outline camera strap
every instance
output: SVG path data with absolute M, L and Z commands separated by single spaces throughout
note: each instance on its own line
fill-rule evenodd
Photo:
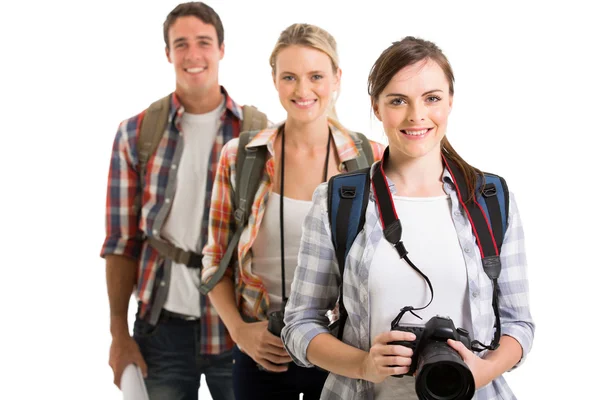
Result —
M 372 179 L 372 185 L 374 190 L 376 203 L 378 210 L 385 238 L 397 251 L 401 259 L 403 259 L 419 274 L 424 278 L 428 285 L 431 292 L 431 297 L 428 303 L 424 306 L 416 308 L 412 306 L 404 306 L 392 323 L 392 328 L 397 324 L 405 313 L 409 312 L 419 319 L 423 319 L 413 311 L 423 310 L 431 304 L 434 296 L 434 291 L 431 283 L 429 279 L 408 257 L 408 253 L 401 239 L 402 233 L 402 227 L 394 205 L 392 195 L 389 189 L 383 168 L 384 163 L 389 153 L 389 147 L 385 152 L 383 158 L 380 163 L 375 169 Z
M 490 345 L 486 345 L 476 340 L 472 341 L 472 350 L 479 352 L 485 350 L 494 350 L 498 348 L 501 335 L 501 325 L 498 304 L 499 287 L 498 280 L 501 270 L 500 250 L 503 242 L 505 227 L 502 220 L 502 212 L 498 198 L 499 194 L 496 185 L 503 186 L 503 181 L 493 183 L 495 177 L 486 174 L 484 184 L 477 189 L 480 194 L 476 195 L 472 201 L 466 202 L 469 198 L 468 187 L 463 175 L 458 165 L 442 156 L 442 160 L 450 173 L 455 185 L 458 199 L 472 227 L 482 259 L 483 270 L 492 282 L 493 291 L 492 298 L 492 305 L 495 316 L 495 328 L 494 337 Z M 504 187 L 501 192 L 507 194 L 508 190 Z M 507 207 L 504 214 L 508 214 Z
M 281 150 L 280 183 L 280 236 L 281 258 L 281 271 L 282 305 L 281 311 L 283 312 L 287 303 L 285 273 L 284 240 L 284 192 L 285 148 L 285 125 L 282 125 L 281 130 Z M 330 147 L 331 147 L 332 135 L 330 131 L 328 137 L 327 148 L 322 183 L 327 181 Z
M 457 197 L 471 224 L 482 258 L 483 269 L 488 277 L 492 280 L 493 290 L 492 305 L 495 317 L 495 328 L 494 337 L 490 346 L 474 340 L 471 345 L 473 350 L 479 352 L 485 350 L 494 350 L 498 348 L 501 335 L 501 329 L 498 305 L 498 279 L 501 269 L 499 250 L 503 240 L 502 221 L 491 221 L 492 217 L 488 218 L 484 208 L 493 211 L 492 215 L 500 215 L 500 207 L 494 185 L 482 185 L 483 206 L 476 198 L 469 202 L 464 201 L 468 198 L 468 188 L 460 169 L 442 155 L 442 160 L 453 178 L 457 191 Z M 408 306 L 404 307 L 392 323 L 392 327 L 397 324 L 405 313 L 409 312 L 419 318 L 413 311 L 422 310 L 431 304 L 434 294 L 432 285 L 428 277 L 415 266 L 407 256 L 407 251 L 401 240 L 402 227 L 397 215 L 390 190 L 383 170 L 383 166 L 389 154 L 389 148 L 385 150 L 381 161 L 373 173 L 372 184 L 385 238 L 397 251 L 401 259 L 403 259 L 426 280 L 431 292 L 431 298 L 428 304 L 419 308 Z

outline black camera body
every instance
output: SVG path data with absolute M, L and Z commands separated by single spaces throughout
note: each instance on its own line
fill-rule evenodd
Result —
M 473 375 L 458 353 L 447 344 L 447 338 L 462 342 L 467 349 L 471 350 L 471 340 L 469 332 L 465 329 L 461 328 L 456 329 L 452 320 L 448 317 L 434 316 L 425 324 L 402 324 L 398 321 L 391 330 L 413 332 L 417 338 L 413 341 L 394 341 L 389 344 L 406 346 L 413 350 L 412 362 L 407 374 L 393 375 L 397 377 L 416 374 L 415 388 L 419 399 L 452 400 L 461 400 L 470 399 L 474 396 L 475 387 Z
M 282 336 L 281 335 L 281 331 L 285 325 L 284 322 L 284 310 L 274 311 L 268 314 L 268 331 L 272 334 L 278 337 Z
M 398 324 L 391 329 L 393 330 L 410 332 L 416 335 L 415 341 L 396 341 L 391 343 L 395 345 L 401 345 L 413 349 L 412 363 L 408 373 L 396 376 L 400 377 L 406 375 L 411 375 L 417 370 L 417 364 L 421 351 L 429 344 L 433 341 L 440 342 L 447 345 L 447 339 L 451 339 L 462 342 L 468 349 L 471 349 L 471 342 L 468 331 L 462 328 L 456 329 L 453 322 L 450 318 L 441 316 L 434 316 L 425 324 Z

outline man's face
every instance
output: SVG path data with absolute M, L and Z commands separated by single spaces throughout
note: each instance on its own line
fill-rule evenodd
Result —
M 169 61 L 174 66 L 176 77 L 176 92 L 183 95 L 196 94 L 208 91 L 218 84 L 218 71 L 219 63 L 224 55 L 224 44 L 219 45 L 216 30 L 214 26 L 206 23 L 194 16 L 185 16 L 177 18 L 168 31 L 169 48 L 166 49 L 166 54 Z

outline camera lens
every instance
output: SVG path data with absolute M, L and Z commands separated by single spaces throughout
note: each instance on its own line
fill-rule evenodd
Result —
M 424 379 L 426 389 L 434 399 L 454 399 L 460 393 L 461 385 L 461 376 L 458 370 L 453 365 L 437 363 L 431 366 L 426 371 L 422 371 L 425 375 Z
M 466 400 L 472 398 L 475 390 L 474 379 L 470 370 L 460 357 L 456 351 L 451 348 L 444 342 L 433 341 L 427 344 L 421 353 L 418 362 L 415 388 L 420 400 Z

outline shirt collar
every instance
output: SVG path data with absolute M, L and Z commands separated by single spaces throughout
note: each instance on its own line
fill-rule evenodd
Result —
M 226 116 L 228 112 L 236 118 L 236 119 L 241 120 L 242 111 L 240 106 L 236 103 L 233 100 L 228 94 L 227 90 L 222 86 L 220 86 L 221 93 L 222 93 L 225 99 L 225 107 L 224 112 L 221 116 L 222 121 Z M 174 91 L 171 96 L 171 103 L 169 115 L 169 119 L 178 122 L 181 117 L 185 111 L 184 108 Z
M 450 172 L 445 165 L 442 176 L 443 189 L 446 194 L 450 194 L 455 191 L 456 191 L 453 179 Z M 396 191 L 395 184 L 386 176 L 386 180 L 389 188 L 392 195 L 396 194 L 397 190 Z M 378 168 L 382 161 L 376 161 L 371 167 L 370 175 L 372 178 L 376 168 Z M 372 189 L 371 194 L 372 199 L 374 199 L 374 194 Z
M 329 123 L 329 127 L 332 134 L 333 140 L 335 146 L 341 163 L 357 158 L 359 154 L 353 139 L 347 131 L 341 128 L 335 123 L 330 120 Z M 274 143 L 280 124 L 279 126 L 259 131 L 256 135 L 246 146 L 246 148 L 258 147 L 266 145 L 271 155 L 273 155 Z M 364 145 L 370 145 L 369 143 Z

